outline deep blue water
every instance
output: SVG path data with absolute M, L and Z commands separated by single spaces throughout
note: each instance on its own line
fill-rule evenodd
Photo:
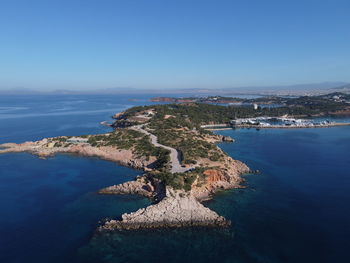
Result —
M 44 160 L 25 153 L 0 155 L 0 262 L 214 262 L 347 262 L 350 232 L 350 127 L 335 127 L 333 128 L 284 130 L 263 130 L 247 129 L 220 131 L 220 133 L 234 137 L 237 142 L 221 144 L 222 149 L 235 158 L 246 162 L 251 168 L 261 170 L 260 175 L 246 175 L 246 188 L 219 193 L 205 205 L 232 220 L 234 225 L 228 229 L 187 228 L 183 229 L 119 232 L 113 234 L 93 237 L 98 221 L 108 217 L 119 217 L 122 213 L 133 211 L 150 203 L 147 199 L 136 196 L 104 196 L 95 194 L 99 188 L 133 179 L 140 172 L 94 158 L 84 158 L 68 155 L 60 155 Z M 114 113 L 133 105 L 149 104 L 145 95 L 97 96 L 62 95 L 58 96 L 0 96 L 0 142 L 17 142 L 40 139 L 47 136 L 74 135 L 106 132 L 109 128 L 98 125 L 100 121 L 108 120 Z

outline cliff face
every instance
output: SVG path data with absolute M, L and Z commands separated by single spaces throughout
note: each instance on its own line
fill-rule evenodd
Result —
M 208 169 L 203 172 L 205 177 L 205 181 L 201 183 L 197 181 L 193 184 L 191 192 L 198 200 L 203 200 L 210 199 L 215 192 L 219 190 L 237 188 L 241 187 L 241 184 L 243 180 L 241 176 L 243 174 L 249 173 L 250 171 L 249 167 L 240 161 L 234 160 L 230 157 L 227 156 L 226 160 L 220 164 L 215 165 L 214 161 L 210 166 L 213 167 Z
M 210 169 L 203 172 L 203 173 L 207 178 L 207 183 L 210 184 L 220 181 L 224 181 L 228 179 L 226 175 L 220 170 Z

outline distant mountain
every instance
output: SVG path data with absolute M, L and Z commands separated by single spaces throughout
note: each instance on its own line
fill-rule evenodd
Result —
M 128 87 L 120 87 L 91 90 L 70 90 L 64 89 L 44 91 L 23 88 L 19 88 L 0 90 L 0 94 L 5 95 L 17 95 L 44 94 L 48 95 L 53 94 L 153 94 L 157 95 L 176 94 L 184 94 L 193 96 L 220 95 L 245 95 L 249 94 L 254 95 L 314 95 L 330 93 L 336 91 L 350 93 L 350 83 L 340 82 L 325 82 L 321 83 L 315 83 L 291 85 L 269 86 L 250 86 L 242 87 L 220 88 L 200 88 L 178 89 L 144 89 Z
M 42 93 L 39 91 L 30 89 L 22 88 L 15 88 L 11 89 L 0 89 L 0 94 L 3 95 L 25 95 L 38 94 Z
M 316 83 L 300 84 L 291 85 L 269 86 L 254 86 L 235 88 L 228 88 L 224 90 L 227 92 L 231 92 L 236 93 L 240 92 L 260 94 L 278 94 L 287 93 L 294 94 L 292 93 L 304 95 L 302 94 L 304 93 L 317 92 L 321 92 L 332 88 L 336 88 L 343 85 L 347 85 L 350 83 L 340 82 L 324 82 L 320 83 Z
M 350 93 L 350 84 L 345 84 L 347 85 L 338 86 L 340 87 L 333 88 L 333 92 L 335 89 L 335 91 L 340 92 Z

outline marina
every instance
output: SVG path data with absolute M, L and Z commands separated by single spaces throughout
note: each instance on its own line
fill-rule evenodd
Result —
M 235 128 L 318 128 L 340 126 L 349 126 L 350 122 L 338 122 L 327 120 L 321 119 L 323 120 L 311 119 L 300 119 L 284 117 L 259 117 L 255 118 L 243 118 L 231 120 L 229 124 L 223 123 L 219 124 L 201 125 L 201 128 L 208 130 L 225 130 Z
M 350 122 L 335 122 L 327 120 L 320 120 L 320 121 L 312 119 L 300 119 L 284 117 L 258 117 L 256 118 L 244 118 L 232 120 L 231 119 L 230 123 L 232 127 L 244 127 L 267 128 L 315 128 L 326 127 L 341 126 L 345 126 L 350 125 Z

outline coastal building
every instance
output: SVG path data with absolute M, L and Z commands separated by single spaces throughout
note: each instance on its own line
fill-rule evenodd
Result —
M 268 127 L 303 127 L 312 127 L 327 126 L 331 124 L 328 120 L 320 121 L 311 120 L 307 119 L 299 119 L 283 117 L 258 117 L 256 118 L 246 118 L 231 120 L 230 123 L 233 126 L 245 126 Z

